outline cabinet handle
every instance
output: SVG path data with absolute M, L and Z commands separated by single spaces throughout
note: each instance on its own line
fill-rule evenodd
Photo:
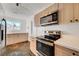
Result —
M 71 19 L 70 22 L 73 22 Z
M 78 19 L 75 19 L 76 22 L 78 22 Z
M 77 54 L 73 53 L 71 54 L 75 55 Z

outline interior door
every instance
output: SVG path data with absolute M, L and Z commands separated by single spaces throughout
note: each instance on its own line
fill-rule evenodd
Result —
M 7 20 L 4 19 L 0 20 L 0 49 L 6 46 L 6 21 Z

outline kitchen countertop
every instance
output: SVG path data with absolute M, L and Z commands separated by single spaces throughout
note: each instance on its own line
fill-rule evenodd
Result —
M 79 36 L 67 35 L 62 35 L 62 38 L 61 38 L 54 42 L 56 44 L 70 49 L 77 51 L 79 51 Z

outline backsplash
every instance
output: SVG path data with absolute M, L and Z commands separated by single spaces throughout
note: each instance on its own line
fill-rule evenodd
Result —
M 79 23 L 72 23 L 68 24 L 64 24 L 58 25 L 54 25 L 42 27 L 37 27 L 36 32 L 36 36 L 40 36 L 45 34 L 43 33 L 48 30 L 60 30 L 61 31 L 63 35 L 67 35 L 65 34 L 70 35 L 79 36 Z

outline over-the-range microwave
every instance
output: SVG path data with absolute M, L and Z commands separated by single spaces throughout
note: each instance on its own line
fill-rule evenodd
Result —
M 46 16 L 44 16 L 40 18 L 40 22 L 41 26 L 51 25 L 56 24 L 58 24 L 58 11 L 54 11 L 56 12 L 50 14 Z

